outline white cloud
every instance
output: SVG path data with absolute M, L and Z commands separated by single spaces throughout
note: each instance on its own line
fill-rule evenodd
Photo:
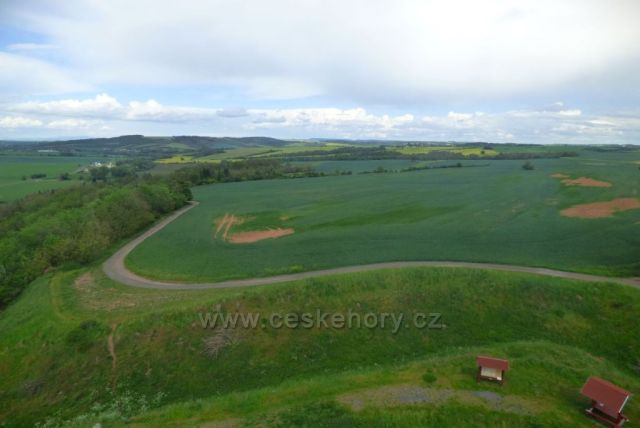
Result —
M 104 93 L 98 95 L 94 98 L 81 100 L 75 99 L 66 99 L 54 101 L 43 102 L 33 101 L 20 103 L 11 108 L 14 111 L 33 114 L 63 116 L 75 116 L 90 117 L 94 116 L 101 117 L 115 117 L 122 114 L 124 110 L 123 105 L 116 99 Z
M 573 109 L 569 110 L 560 110 L 558 113 L 558 115 L 563 116 L 574 117 L 579 116 L 582 114 L 581 110 L 577 109 Z
M 145 101 L 132 101 L 125 105 L 121 103 L 115 98 L 105 93 L 97 94 L 94 98 L 82 99 L 67 99 L 43 102 L 35 101 L 23 102 L 7 108 L 12 111 L 40 115 L 67 117 L 77 117 L 141 121 L 161 121 L 176 122 L 208 119 L 220 114 L 222 110 L 214 109 L 170 106 L 165 106 L 153 99 Z
M 157 121 L 178 122 L 212 119 L 219 115 L 220 109 L 197 108 L 191 107 L 165 106 L 155 100 L 149 100 L 144 102 L 132 101 L 127 105 L 125 115 L 127 120 Z
M 259 134 L 297 138 L 303 137 L 378 138 L 425 140 L 454 140 L 503 142 L 508 141 L 549 143 L 594 142 L 601 143 L 624 142 L 637 142 L 640 137 L 640 114 L 633 112 L 604 115 L 585 114 L 579 109 L 560 106 L 554 110 L 548 106 L 540 109 L 518 110 L 494 113 L 450 111 L 446 114 L 421 116 L 406 112 L 402 114 L 376 114 L 362 107 L 344 109 L 332 107 L 323 108 L 229 109 L 166 105 L 154 100 L 122 102 L 104 92 L 92 98 L 45 101 L 32 101 L 3 106 L 10 115 L 0 119 L 0 127 L 5 129 L 36 128 L 63 130 L 85 130 L 92 133 L 145 133 L 172 135 L 180 134 L 233 135 Z
M 487 96 L 507 98 L 564 92 L 599 93 L 609 90 L 628 97 L 620 81 L 631 87 L 640 85 L 637 66 L 640 55 L 640 3 L 635 0 L 617 0 L 614 8 L 608 0 L 593 1 L 520 0 L 516 9 L 511 1 L 436 0 L 358 1 L 326 0 L 262 0 L 190 2 L 163 0 L 70 0 L 53 5 L 37 1 L 17 2 L 3 10 L 6 20 L 43 35 L 86 80 L 95 85 L 115 84 L 156 85 L 216 85 L 244 90 L 247 96 L 262 99 L 296 98 L 320 95 L 360 103 L 378 102 L 398 106 L 441 99 L 484 100 Z
M 614 8 L 605 0 L 522 0 L 516 6 L 509 0 L 451 0 L 344 1 L 340 0 L 261 0 L 186 2 L 163 0 L 70 0 L 63 2 L 28 0 L 19 2 L 0 2 L 0 25 L 19 30 L 8 39 L 16 42 L 0 48 L 0 120 L 2 130 L 59 132 L 107 133 L 199 134 L 257 134 L 298 137 L 325 136 L 335 137 L 544 142 L 640 142 L 640 113 L 619 111 L 638 104 L 640 53 L 640 1 L 617 0 Z M 120 100 L 108 94 L 136 93 Z M 179 106 L 172 99 L 190 100 Z
M 0 128 L 28 128 L 39 127 L 43 125 L 42 121 L 35 119 L 23 117 L 8 116 L 0 118 Z
M 66 129 L 89 128 L 97 125 L 95 121 L 90 121 L 79 119 L 63 119 L 61 120 L 54 120 L 47 123 L 47 128 L 56 129 Z
M 238 108 L 234 109 L 221 109 L 216 112 L 217 115 L 221 117 L 232 118 L 245 117 L 249 114 L 246 109 L 242 108 Z
M 101 129 L 105 126 L 99 121 L 93 121 L 73 118 L 53 120 L 47 122 L 36 118 L 19 116 L 6 116 L 1 118 L 0 119 L 0 128 L 7 129 L 19 129 L 23 128 L 28 129 L 40 128 L 55 129 L 61 129 L 65 130 L 72 129 L 87 129 L 92 128 Z
M 304 129 L 307 134 L 312 133 L 319 135 L 328 132 L 337 133 L 346 138 L 356 138 L 369 137 L 384 138 L 397 129 L 413 122 L 414 116 L 410 114 L 396 116 L 382 115 L 376 115 L 369 113 L 363 108 L 346 109 L 330 108 L 312 108 L 306 109 L 248 110 L 253 117 L 252 122 L 246 125 L 246 129 L 259 129 L 263 130 L 288 128 L 293 129 Z M 357 137 L 358 133 L 362 137 Z
M 457 113 L 452 111 L 448 113 L 447 117 L 452 120 L 457 121 L 464 121 L 472 118 L 474 114 L 464 113 Z

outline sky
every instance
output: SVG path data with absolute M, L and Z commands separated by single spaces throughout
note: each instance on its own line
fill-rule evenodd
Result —
M 267 136 L 292 139 L 323 138 L 540 143 L 640 143 L 640 1 L 634 0 L 446 0 L 212 0 L 208 1 L 124 0 L 0 0 L 0 139 L 49 139 L 143 134 L 150 135 Z

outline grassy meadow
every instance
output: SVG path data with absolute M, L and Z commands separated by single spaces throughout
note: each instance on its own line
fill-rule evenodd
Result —
M 451 161 L 414 161 L 406 159 L 386 159 L 384 160 L 351 160 L 335 161 L 331 160 L 317 161 L 305 161 L 293 162 L 294 165 L 307 166 L 312 168 L 317 171 L 327 174 L 351 172 L 355 174 L 374 171 L 380 167 L 389 170 L 401 170 L 410 168 L 423 167 L 427 165 L 448 164 L 456 163 Z
M 461 154 L 465 156 L 475 155 L 480 157 L 497 155 L 499 152 L 493 149 L 478 147 L 466 147 L 444 146 L 405 146 L 395 147 L 393 146 L 388 148 L 388 150 L 406 155 L 426 154 L 435 151 L 443 151 Z
M 286 142 L 280 146 L 257 145 L 249 147 L 225 147 L 222 152 L 200 156 L 179 153 L 156 161 L 161 164 L 185 164 L 203 162 L 219 162 L 223 160 L 231 161 L 244 159 L 269 158 L 287 158 L 293 155 L 300 156 L 321 157 L 339 154 L 341 149 L 350 148 L 371 148 L 376 146 L 371 144 L 361 144 L 329 142 L 316 143 L 312 142 Z M 382 152 L 392 157 L 396 156 L 400 157 L 422 155 L 438 152 L 460 155 L 467 157 L 472 156 L 481 158 L 495 156 L 503 152 L 508 153 L 515 150 L 508 146 L 502 146 L 499 150 L 489 147 L 485 148 L 481 146 L 433 145 L 410 145 L 404 144 L 398 145 L 390 144 L 384 146 Z M 543 150 L 542 146 L 522 150 L 518 149 L 515 151 L 537 153 Z
M 293 143 L 280 147 L 266 146 L 244 147 L 230 147 L 221 152 L 208 155 L 195 157 L 190 155 L 179 154 L 166 158 L 157 160 L 157 163 L 164 164 L 185 164 L 203 162 L 219 162 L 223 160 L 231 161 L 235 160 L 259 158 L 272 157 L 280 157 L 292 154 L 303 154 L 309 152 L 324 152 L 328 153 L 337 149 L 349 145 L 334 143 L 322 144 L 298 143 L 300 144 Z
M 400 260 L 449 260 L 504 263 L 545 267 L 615 276 L 638 276 L 640 271 L 637 249 L 640 245 L 640 210 L 621 211 L 608 218 L 588 219 L 561 216 L 560 210 L 579 204 L 640 196 L 639 151 L 623 153 L 584 152 L 580 157 L 533 160 L 534 170 L 522 170 L 523 161 L 470 160 L 461 162 L 463 167 L 405 172 L 233 183 L 193 188 L 194 198 L 201 204 L 140 245 L 127 259 L 128 268 L 142 275 L 155 278 L 196 282 L 269 275 L 342 266 Z M 280 227 L 295 229 L 294 235 L 247 244 L 231 244 L 215 236 L 216 221 L 227 213 L 244 218 L 245 222 L 231 230 L 241 231 Z M 587 177 L 611 183 L 611 187 L 590 187 L 568 186 L 550 175 L 563 173 L 573 178 Z M 327 167 L 335 170 L 340 162 L 333 161 Z M 367 161 L 367 168 L 382 162 Z
M 67 173 L 71 175 L 80 168 L 98 159 L 94 158 L 80 157 L 48 156 L 32 155 L 28 156 L 8 155 L 0 155 L 0 203 L 13 201 L 32 193 L 60 188 L 73 184 L 72 180 L 63 181 L 59 179 L 60 174 Z M 46 177 L 34 179 L 29 177 L 34 174 L 46 174 Z M 27 177 L 23 181 L 22 177 Z
M 7 426 L 27 426 L 39 422 L 54 426 L 124 426 L 199 426 L 220 421 L 232 426 L 444 426 L 593 426 L 581 413 L 587 402 L 578 392 L 588 375 L 600 375 L 632 391 L 640 390 L 640 339 L 633 329 L 640 306 L 640 293 L 632 288 L 602 283 L 596 284 L 519 274 L 457 269 L 403 269 L 334 276 L 271 286 L 240 289 L 186 291 L 131 289 L 108 280 L 97 267 L 48 275 L 32 283 L 20 300 L 0 314 L 0 420 Z M 214 353 L 210 347 L 222 330 L 203 328 L 198 313 L 217 310 L 227 314 L 259 313 L 262 320 L 273 313 L 306 313 L 319 309 L 330 313 L 367 312 L 412 313 L 442 313 L 441 329 L 400 328 L 394 335 L 391 328 L 274 328 L 268 324 L 255 329 L 228 328 Z M 480 352 L 511 359 L 512 369 L 503 388 L 489 383 L 475 384 L 475 357 Z M 640 404 L 633 398 L 626 410 L 632 420 L 640 417 Z

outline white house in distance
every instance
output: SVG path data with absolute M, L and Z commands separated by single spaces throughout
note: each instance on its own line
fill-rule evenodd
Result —
M 115 165 L 111 162 L 106 162 L 104 163 L 99 161 L 95 161 L 90 164 L 90 167 L 98 168 L 100 167 L 113 168 Z

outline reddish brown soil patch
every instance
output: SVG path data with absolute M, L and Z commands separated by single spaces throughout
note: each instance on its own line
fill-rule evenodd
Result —
M 243 223 L 244 221 L 243 219 L 232 214 L 226 213 L 223 217 L 216 220 L 216 231 L 214 235 L 215 239 L 221 231 L 222 233 L 222 239 L 227 240 L 229 231 L 233 225 L 238 225 Z
M 567 186 L 595 187 L 610 187 L 613 185 L 608 182 L 597 180 L 586 177 L 580 177 L 575 179 L 571 179 L 570 176 L 562 173 L 555 173 L 551 175 L 552 178 L 561 179 L 563 184 Z
M 562 180 L 562 183 L 568 186 L 596 187 L 611 187 L 612 185 L 611 183 L 597 180 L 586 177 L 580 177 L 576 179 L 567 178 Z
M 230 236 L 229 239 L 230 242 L 236 244 L 247 243 L 251 243 L 259 241 L 266 239 L 276 238 L 292 234 L 294 233 L 294 229 L 290 228 L 275 228 L 277 229 L 272 229 L 253 231 L 249 231 L 236 233 Z
M 569 217 L 588 218 L 602 218 L 612 216 L 615 212 L 636 209 L 640 209 L 640 199 L 634 198 L 621 198 L 610 201 L 576 205 L 561 211 L 561 215 Z
M 266 239 L 275 238 L 288 235 L 293 234 L 294 230 L 290 228 L 279 228 L 232 233 L 230 231 L 233 226 L 243 224 L 246 220 L 250 220 L 253 218 L 245 218 L 226 213 L 224 216 L 215 220 L 216 228 L 214 238 L 217 238 L 220 233 L 223 240 L 236 244 L 247 243 L 251 243 Z

